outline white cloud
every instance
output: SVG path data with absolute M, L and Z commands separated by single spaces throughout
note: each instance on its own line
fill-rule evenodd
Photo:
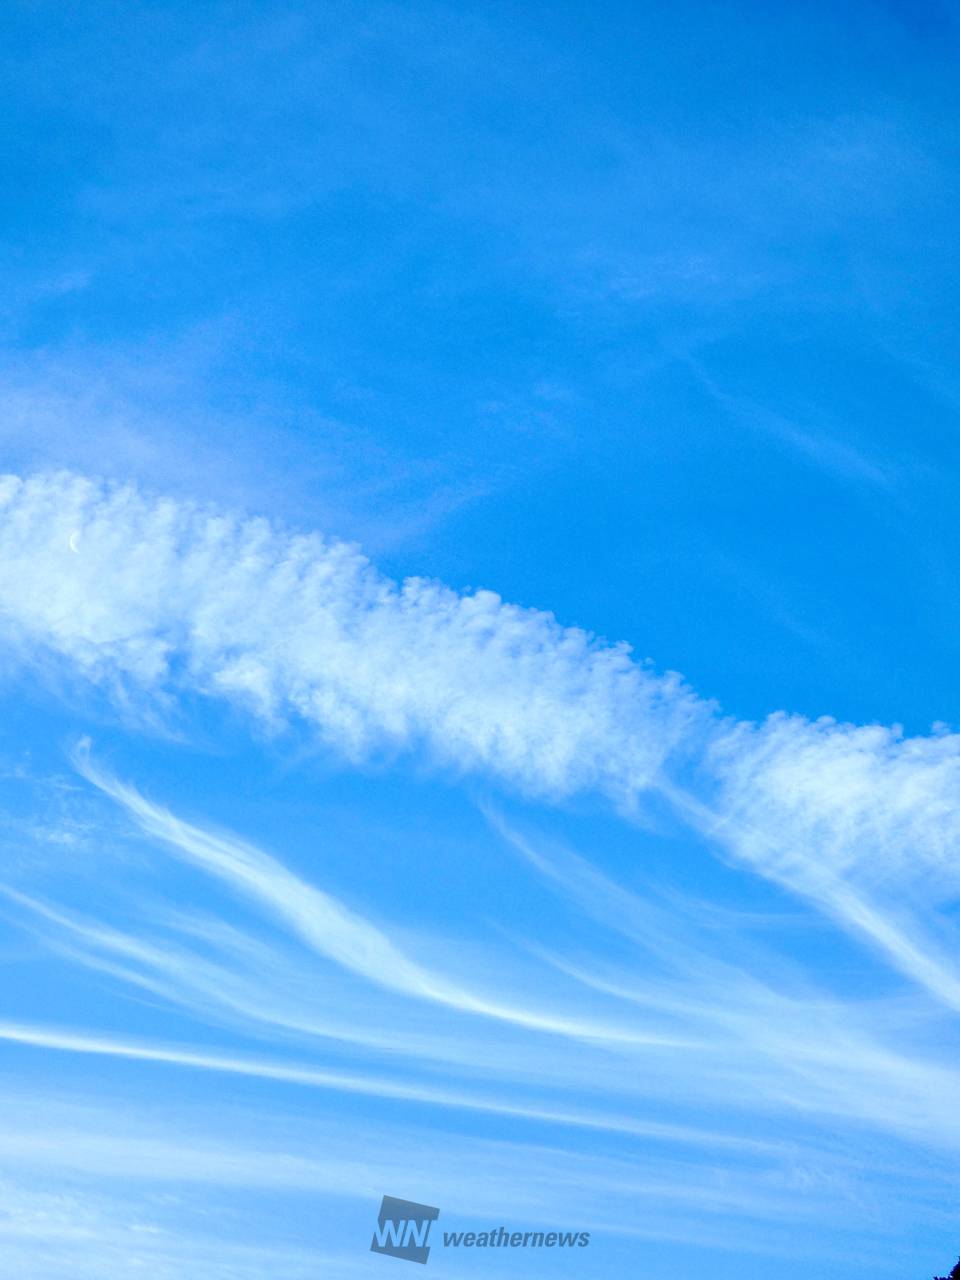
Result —
M 0 481 L 0 633 L 23 660 L 55 661 L 141 706 L 156 707 L 183 688 L 243 703 L 265 723 L 306 722 L 327 746 L 355 761 L 382 751 L 420 752 L 447 767 L 492 775 L 522 790 L 550 797 L 593 788 L 628 810 L 645 790 L 658 789 L 694 827 L 749 867 L 813 901 L 837 922 L 881 951 L 897 969 L 953 1008 L 960 1007 L 960 974 L 952 960 L 956 931 L 931 913 L 959 891 L 960 736 L 940 733 L 907 739 L 894 729 L 774 715 L 756 726 L 724 720 L 677 677 L 657 675 L 622 646 L 608 645 L 541 612 L 506 604 L 490 591 L 462 594 L 416 578 L 397 584 L 383 577 L 352 546 L 278 529 L 265 520 L 236 517 L 64 474 Z M 449 992 L 365 924 L 352 923 L 352 963 L 393 975 L 397 983 L 448 998 Z M 232 873 L 296 915 L 298 886 L 267 876 L 240 853 Z M 319 898 L 313 904 L 335 927 L 324 929 L 324 946 L 334 953 L 345 941 L 343 909 Z M 178 826 L 210 870 L 220 856 L 214 841 Z
M 272 723 L 295 715 L 309 722 L 326 743 L 353 760 L 378 750 L 423 748 L 448 767 L 489 772 L 540 795 L 593 786 L 627 803 L 654 778 L 667 754 L 705 709 L 674 677 L 656 675 L 630 657 L 627 647 L 602 644 L 578 629 L 561 627 L 551 615 L 506 604 L 489 590 L 459 594 L 435 583 L 412 578 L 399 585 L 380 576 L 354 547 L 278 530 L 262 519 L 241 520 L 181 503 L 146 498 L 134 490 L 59 474 L 0 482 L 0 599 L 8 636 L 32 649 L 66 658 L 90 679 L 129 692 L 171 692 L 180 683 L 247 704 Z
M 960 1009 L 960 971 L 955 962 L 957 931 L 948 916 L 937 911 L 960 893 L 960 735 L 945 733 L 907 739 L 896 727 L 844 725 L 826 717 L 814 723 L 797 716 L 773 715 L 763 725 L 730 725 L 714 738 L 705 756 L 714 792 L 712 812 L 702 805 L 687 810 L 692 820 L 751 867 L 810 900 L 850 931 L 868 940 L 900 970 L 953 1009 Z
M 122 1206 L 124 1219 L 166 1238 L 155 1243 L 191 1245 L 191 1223 L 220 1224 L 223 1208 L 246 1189 L 288 1194 L 288 1213 L 308 1212 L 312 1223 L 338 1223 L 370 1208 L 374 1216 L 383 1187 L 415 1186 L 427 1202 L 440 1203 L 447 1220 L 530 1221 L 531 1226 L 576 1221 L 599 1234 L 687 1239 L 694 1230 L 701 1241 L 719 1232 L 737 1241 L 745 1219 L 751 1224 L 752 1243 L 761 1249 L 777 1224 L 817 1223 L 822 1229 L 839 1227 L 851 1214 L 861 1215 L 845 1160 L 796 1151 L 731 1153 L 715 1158 L 647 1149 L 639 1160 L 608 1150 L 589 1153 L 550 1143 L 492 1139 L 461 1133 L 424 1144 L 422 1130 L 353 1115 L 298 1116 L 294 1127 L 282 1111 L 268 1112 L 227 1098 L 213 1113 L 195 1107 L 173 1114 L 150 1099 L 134 1107 L 51 1096 L 41 1100 L 21 1093 L 8 1096 L 0 1113 L 0 1183 L 15 1174 L 19 1189 L 12 1202 L 29 1199 L 29 1187 L 40 1179 L 69 1187 L 75 1199 L 46 1222 L 48 1240 L 76 1233 L 86 1202 Z M 230 1238 L 241 1244 L 252 1221 L 259 1225 L 259 1207 L 247 1197 L 247 1217 Z M 116 1219 L 110 1213 L 86 1235 L 86 1247 L 95 1247 L 96 1228 Z M 340 1238 L 326 1232 L 317 1243 L 340 1245 Z
M 682 901 L 659 907 L 627 892 L 577 855 L 522 836 L 500 819 L 503 835 L 586 914 L 637 945 L 640 963 L 611 965 L 607 946 L 584 958 L 539 954 L 569 981 L 561 1009 L 544 1014 L 516 964 L 511 984 L 515 1005 L 487 998 L 456 984 L 454 951 L 441 967 L 444 977 L 420 969 L 427 986 L 396 986 L 413 962 L 397 953 L 396 973 L 385 983 L 377 965 L 364 966 L 368 924 L 355 914 L 341 918 L 339 904 L 258 849 L 184 823 L 84 762 L 86 774 L 137 817 L 143 831 L 245 895 L 306 948 L 306 959 L 204 913 L 165 921 L 180 940 L 112 926 L 45 906 L 13 890 L 4 890 L 65 956 L 154 994 L 205 1021 L 288 1047 L 292 1035 L 313 1054 L 339 1040 L 357 1050 L 387 1051 L 408 1077 L 348 1074 L 308 1063 L 208 1052 L 34 1026 L 0 1025 L 0 1038 L 76 1053 L 95 1053 L 430 1103 L 681 1141 L 697 1141 L 700 1126 L 686 1122 L 655 1133 L 636 1115 L 637 1102 L 713 1108 L 825 1119 L 856 1117 L 873 1127 L 949 1148 L 960 1143 L 955 1110 L 956 1072 L 911 1036 L 891 1037 L 896 1010 L 880 1001 L 835 997 L 747 946 L 739 965 L 716 936 L 702 936 Z M 564 1099 L 586 1087 L 588 1096 L 618 1096 L 632 1123 L 585 1102 L 579 1112 L 543 1096 L 557 1088 Z M 441 1063 L 473 1082 L 482 1073 L 492 1092 L 481 1098 L 472 1087 L 440 1089 L 431 1075 Z M 410 1004 L 380 1003 L 375 993 L 383 986 L 419 998 L 425 1019 L 412 1018 Z M 498 1026 L 478 1031 L 464 1014 L 496 1020 Z M 345 991 L 337 970 L 365 981 Z M 495 970 L 501 958 L 491 951 L 481 969 Z M 373 931 L 378 946 L 393 947 L 385 933 Z M 200 951 L 182 943 L 183 937 L 203 942 Z M 723 1138 L 699 1134 L 706 1146 Z M 316 968 L 316 957 L 337 967 Z
M 85 778 L 126 809 L 145 833 L 161 841 L 170 851 L 220 880 L 278 922 L 315 953 L 376 985 L 472 1014 L 545 1033 L 620 1046 L 658 1046 L 689 1047 L 685 1038 L 652 1029 L 634 1029 L 585 1018 L 561 1016 L 487 996 L 420 964 L 399 948 L 383 931 L 333 897 L 290 871 L 284 864 L 249 843 L 186 822 L 144 798 L 135 788 L 123 783 L 92 763 L 86 742 L 75 753 L 75 763 Z M 102 944 L 142 960 L 150 957 L 150 948 L 140 940 L 124 939 L 99 929 L 92 934 Z
M 308 1063 L 234 1053 L 213 1053 L 182 1045 L 148 1041 L 59 1026 L 0 1021 L 0 1041 L 64 1053 L 123 1059 L 191 1070 L 241 1076 L 310 1088 L 425 1104 L 440 1108 L 479 1112 L 565 1127 L 582 1128 L 702 1148 L 713 1147 L 772 1155 L 785 1152 L 780 1144 L 699 1126 L 673 1123 L 602 1110 L 578 1110 L 561 1104 L 535 1103 L 437 1084 L 431 1081 L 406 1081 L 395 1073 L 390 1077 L 335 1070 Z
M 958 1144 L 960 1131 L 951 1109 L 943 1109 L 939 1100 L 953 1095 L 955 1072 L 950 1059 L 933 1055 L 917 1033 L 924 1016 L 874 997 L 832 995 L 829 982 L 818 984 L 776 955 L 741 940 L 736 961 L 726 938 L 701 932 L 697 915 L 678 897 L 667 908 L 626 891 L 572 851 L 537 840 L 490 814 L 500 834 L 581 911 L 635 943 L 640 963 L 612 967 L 610 960 L 540 953 L 560 971 L 595 991 L 666 1019 L 699 1039 L 704 1053 L 674 1055 L 672 1082 L 675 1096 L 703 1072 L 727 1107 L 761 1106 L 773 1112 L 792 1109 L 861 1120 L 927 1143 Z M 931 964 L 926 952 L 918 951 L 918 963 Z

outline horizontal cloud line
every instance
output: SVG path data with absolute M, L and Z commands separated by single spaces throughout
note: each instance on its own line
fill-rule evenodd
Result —
M 784 1150 L 782 1144 L 696 1127 L 657 1121 L 641 1121 L 629 1116 L 578 1113 L 566 1110 L 516 1104 L 431 1086 L 400 1083 L 393 1079 L 344 1073 L 260 1058 L 206 1053 L 180 1046 L 162 1045 L 48 1026 L 0 1021 L 0 1041 L 59 1052 L 110 1057 L 254 1078 L 300 1086 L 345 1092 L 441 1107 L 488 1113 L 553 1125 L 575 1127 L 671 1142 L 768 1153 Z

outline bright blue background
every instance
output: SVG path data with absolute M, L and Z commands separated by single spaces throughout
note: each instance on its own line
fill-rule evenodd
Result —
M 7 471 L 64 466 L 358 540 L 386 574 L 436 577 L 457 588 L 483 586 L 634 647 L 743 720 L 780 710 L 927 729 L 956 719 L 960 649 L 957 222 L 960 14 L 945 3 L 722 4 L 59 4 L 10 2 L 0 18 L 0 432 Z M 6 689 L 4 754 L 12 880 L 85 911 L 99 894 L 94 837 L 79 870 L 30 852 L 50 796 L 17 788 L 27 759 L 32 779 L 69 776 L 63 749 L 89 728 L 120 774 L 190 815 L 242 832 L 377 919 L 482 945 L 538 927 L 540 944 L 563 946 L 586 926 L 550 907 L 481 817 L 488 790 L 400 763 L 358 771 L 317 758 L 304 743 L 266 739 L 200 705 L 181 743 L 128 733 L 104 704 L 25 680 Z M 960 1249 L 951 1172 L 912 1149 L 895 1153 L 908 1182 L 927 1159 L 923 1218 L 889 1217 L 903 1189 L 886 1146 L 870 1155 L 882 1187 L 846 1235 L 841 1213 L 799 1228 L 789 1211 L 731 1217 L 721 1247 L 698 1246 L 696 1198 L 681 1224 L 631 1240 L 622 1215 L 583 1260 L 497 1259 L 505 1274 L 692 1276 L 926 1276 Z M 185 1118 L 197 1108 L 213 1132 L 287 1149 L 286 1124 L 319 1159 L 328 1099 L 284 1087 L 6 1048 L 11 1088 L 110 1099 Z M 386 1186 L 366 1198 L 232 1188 L 213 1177 L 164 1218 L 164 1231 L 284 1248 L 338 1253 L 315 1274 L 367 1276 L 395 1264 L 363 1255 L 380 1191 L 445 1204 L 444 1187 Z M 585 800 L 550 814 L 515 802 L 517 817 L 563 835 L 636 890 L 660 879 L 710 900 L 799 915 L 797 904 L 718 865 L 679 832 L 639 833 Z M 220 1036 L 32 948 L 10 924 L 10 1016 L 215 1044 Z M 505 1137 L 504 1123 L 351 1097 L 360 1164 L 381 1123 L 427 1134 Z M 843 990 L 873 991 L 879 981 L 866 958 L 810 915 L 782 944 Z M 620 1137 L 535 1131 L 529 1137 L 644 1162 Z M 61 1275 L 40 1248 L 17 1256 L 22 1275 Z M 277 1253 L 249 1273 L 300 1276 L 299 1262 Z M 219 1274 L 193 1253 L 190 1274 Z M 87 1252 L 91 1277 L 108 1253 Z

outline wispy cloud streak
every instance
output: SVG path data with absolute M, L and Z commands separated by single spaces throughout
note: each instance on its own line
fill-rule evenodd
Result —
M 94 785 L 122 806 L 147 834 L 161 841 L 168 849 L 221 880 L 288 927 L 307 947 L 376 985 L 449 1006 L 456 1010 L 520 1025 L 526 1029 L 616 1045 L 691 1045 L 664 1033 L 634 1030 L 584 1019 L 561 1017 L 499 1001 L 458 985 L 411 959 L 378 928 L 325 892 L 292 873 L 281 862 L 246 843 L 200 828 L 147 801 L 137 790 L 111 776 L 92 762 L 87 742 L 75 754 L 76 768 Z

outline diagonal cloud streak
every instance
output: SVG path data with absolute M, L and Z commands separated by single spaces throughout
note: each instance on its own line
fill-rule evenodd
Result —
M 721 852 L 813 903 L 827 916 L 886 957 L 893 968 L 952 1010 L 960 1008 L 955 927 L 936 910 L 960 893 L 960 737 L 943 731 L 907 739 L 899 729 L 774 714 L 757 725 L 725 718 L 674 675 L 658 675 L 622 645 L 608 645 L 539 611 L 511 606 L 489 591 L 461 594 L 421 579 L 392 583 L 347 545 L 281 530 L 262 519 L 243 519 L 62 473 L 0 479 L 0 643 L 23 661 L 63 663 L 130 705 L 156 708 L 182 690 L 240 702 L 271 726 L 299 718 L 331 749 L 354 761 L 382 751 L 422 752 L 444 767 L 490 775 L 525 793 L 557 797 L 594 789 L 629 814 L 644 795 L 656 793 Z M 298 886 L 243 850 L 225 860 L 221 842 L 169 819 L 117 783 L 115 798 L 208 869 L 268 898 L 301 933 L 322 919 L 322 947 L 396 987 L 467 1007 L 474 1001 L 399 952 L 387 938 L 321 894 L 301 910 Z
M 169 811 L 149 802 L 134 788 L 109 775 L 91 760 L 88 740 L 82 740 L 74 754 L 74 764 L 83 777 L 124 808 L 146 834 L 162 842 L 175 855 L 215 877 L 287 927 L 314 952 L 381 987 L 445 1005 L 465 1013 L 488 1017 L 546 1033 L 615 1045 L 665 1045 L 695 1047 L 690 1040 L 652 1031 L 640 1031 L 578 1019 L 560 1017 L 492 1000 L 453 983 L 407 956 L 378 928 L 328 894 L 294 874 L 279 861 L 237 838 L 217 834 L 179 819 Z
M 67 474 L 0 478 L 0 614 L 11 642 L 23 641 L 69 660 L 91 680 L 140 689 L 175 688 L 176 674 L 190 686 L 243 702 L 274 723 L 290 715 L 305 719 L 327 744 L 353 760 L 379 749 L 426 748 L 438 761 L 458 769 L 487 771 L 542 795 L 595 786 L 625 802 L 649 782 L 704 707 L 675 676 L 659 676 L 631 659 L 628 646 L 603 644 L 579 629 L 561 627 L 550 614 L 506 604 L 489 590 L 463 595 L 419 578 L 397 585 L 377 573 L 355 547 L 275 530 L 266 520 L 240 520 L 175 502 L 147 499 L 130 487 L 105 486 Z

